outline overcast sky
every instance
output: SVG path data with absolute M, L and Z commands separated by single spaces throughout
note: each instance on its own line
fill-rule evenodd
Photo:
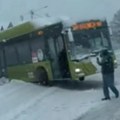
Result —
M 67 16 L 72 18 L 70 19 L 76 19 L 80 20 L 96 18 L 105 18 L 109 21 L 111 21 L 115 12 L 119 9 L 120 9 L 120 0 L 0 0 L 0 27 L 3 23 L 3 25 L 7 24 L 11 21 L 16 23 L 20 21 L 20 15 L 24 15 L 24 19 L 30 19 L 30 16 L 29 11 L 32 10 L 37 10 L 35 13 L 40 16 L 43 16 L 44 14 L 48 14 L 51 16 Z M 44 6 L 48 6 L 47 8 L 43 8 Z

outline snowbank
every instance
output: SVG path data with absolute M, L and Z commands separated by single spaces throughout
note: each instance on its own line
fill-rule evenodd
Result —
M 0 79 L 0 86 L 5 84 L 9 82 L 9 79 L 4 77 L 3 77 L 1 78 Z

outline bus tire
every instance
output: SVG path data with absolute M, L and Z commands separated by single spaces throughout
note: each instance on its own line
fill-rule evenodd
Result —
M 46 70 L 45 71 L 44 67 L 38 67 L 35 72 L 35 75 L 36 81 L 42 85 L 43 85 L 47 86 L 48 84 L 48 76 Z
M 85 79 L 84 75 L 83 77 L 80 77 L 79 79 L 80 81 L 84 81 Z

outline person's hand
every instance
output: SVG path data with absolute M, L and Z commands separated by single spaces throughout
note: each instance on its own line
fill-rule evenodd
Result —
M 97 56 L 96 60 L 99 61 L 99 58 Z

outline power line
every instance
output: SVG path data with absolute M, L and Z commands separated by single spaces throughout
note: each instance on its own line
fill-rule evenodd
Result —
M 40 11 L 40 10 L 48 8 L 47 4 L 46 6 L 33 10 L 28 11 L 30 12 L 25 13 L 20 16 L 21 21 L 25 20 L 24 19 L 24 16 L 30 15 L 30 18 L 33 19 L 35 15 L 38 17 L 39 17 L 41 16 L 35 13 L 39 11 Z

